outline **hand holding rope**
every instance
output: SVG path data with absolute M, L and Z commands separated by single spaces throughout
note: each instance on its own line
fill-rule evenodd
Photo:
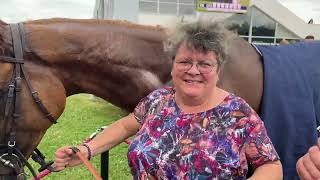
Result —
M 96 180 L 102 180 L 102 179 L 99 175 L 97 171 L 89 161 L 86 157 L 83 156 L 83 155 L 77 147 L 70 147 L 70 148 L 72 151 L 80 160 L 88 170 L 89 170 Z M 57 172 L 61 170 L 55 170 L 55 167 L 53 163 L 51 170 L 47 169 L 40 173 L 37 177 L 39 179 L 40 179 L 46 176 L 52 172 Z M 67 167 L 67 165 L 64 166 Z M 32 180 L 34 180 L 33 178 Z

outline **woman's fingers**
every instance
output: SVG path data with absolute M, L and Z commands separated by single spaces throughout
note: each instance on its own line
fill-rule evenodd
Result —
M 72 151 L 69 146 L 67 147 L 63 147 L 58 149 L 55 153 L 55 158 L 53 166 L 55 171 L 60 171 L 64 169 L 69 166 L 69 164 L 73 162 L 74 157 L 73 157 L 74 155 Z
M 304 157 L 303 162 L 305 168 L 313 179 L 317 179 L 320 178 L 320 172 L 316 166 L 316 165 L 312 159 L 311 155 L 310 150 L 311 152 L 313 147 L 314 148 L 313 146 L 311 149 L 310 147 L 309 153 L 308 155 Z M 318 147 L 314 147 L 318 149 Z
M 308 155 L 307 153 L 305 156 L 301 157 L 298 161 L 296 165 L 297 169 L 297 172 L 301 180 L 309 180 L 313 178 L 311 176 L 305 167 L 303 162 L 306 155 L 307 157 Z
M 53 166 L 55 170 L 56 171 L 60 171 L 66 168 L 67 167 L 71 167 L 76 166 L 82 163 L 78 156 L 75 154 L 71 148 L 71 146 L 67 146 L 65 147 L 59 148 L 55 153 L 55 158 Z M 85 157 L 88 157 L 88 152 L 86 147 L 82 146 L 79 146 L 77 147 L 84 156 L 85 154 Z
M 320 179 L 320 150 L 318 146 L 314 146 L 310 148 L 307 154 L 306 154 L 298 160 L 297 165 L 297 171 L 300 178 L 305 180 L 314 179 Z

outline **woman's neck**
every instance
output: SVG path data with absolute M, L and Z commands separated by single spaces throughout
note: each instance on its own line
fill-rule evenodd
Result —
M 176 91 L 175 96 L 175 100 L 177 104 L 182 111 L 186 113 L 194 113 L 206 111 L 215 107 L 221 103 L 229 93 L 219 88 L 215 88 L 208 96 L 196 97 L 188 97 L 182 96 L 178 93 Z

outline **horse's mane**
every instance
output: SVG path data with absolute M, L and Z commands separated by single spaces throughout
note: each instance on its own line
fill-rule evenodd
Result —
M 3 26 L 7 25 L 7 23 L 6 23 L 0 19 L 0 27 Z
M 76 19 L 58 18 L 53 18 L 51 19 L 44 19 L 27 21 L 26 23 L 35 24 L 41 24 L 60 23 L 66 23 L 68 22 L 92 24 L 102 24 L 111 25 L 109 24 L 120 25 L 125 26 L 129 28 L 133 28 L 149 30 L 160 31 L 165 31 L 166 28 L 159 26 L 160 25 L 154 26 L 138 24 L 135 24 L 125 20 L 108 20 L 90 19 Z

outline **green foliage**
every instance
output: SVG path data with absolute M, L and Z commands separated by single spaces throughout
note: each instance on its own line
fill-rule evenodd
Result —
M 68 98 L 66 108 L 63 114 L 59 119 L 57 124 L 49 128 L 38 147 L 46 157 L 46 161 L 53 159 L 55 151 L 60 147 L 66 145 L 75 145 L 79 144 L 91 135 L 96 129 L 110 124 L 116 120 L 126 115 L 127 113 L 107 102 L 99 98 L 90 99 L 90 95 L 86 94 L 79 94 Z M 132 179 L 129 170 L 127 162 L 127 152 L 128 144 L 123 143 L 110 151 L 109 168 L 109 179 Z M 50 180 L 63 180 L 86 179 L 84 180 L 95 179 L 84 166 L 77 166 L 79 167 L 69 168 L 61 172 L 52 173 L 43 179 Z M 91 161 L 100 173 L 100 156 L 96 156 Z M 30 157 L 29 163 L 30 161 L 34 169 L 38 169 L 40 165 L 33 163 Z

